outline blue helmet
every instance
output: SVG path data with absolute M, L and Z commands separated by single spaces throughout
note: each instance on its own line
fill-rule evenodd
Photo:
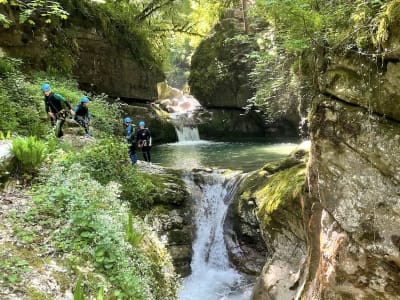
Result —
M 80 99 L 81 103 L 88 103 L 90 101 L 87 97 L 83 97 Z
M 51 88 L 49 84 L 45 83 L 43 84 L 42 84 L 41 88 L 42 92 L 46 92 L 51 90 Z
M 139 124 L 139 126 L 145 126 L 145 122 L 144 121 L 140 121 Z
M 131 118 L 127 117 L 125 119 L 124 117 L 124 122 L 127 123 L 131 123 L 132 122 Z

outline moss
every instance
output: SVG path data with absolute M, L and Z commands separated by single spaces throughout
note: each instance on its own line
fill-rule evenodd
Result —
M 273 174 L 292 167 L 299 164 L 299 160 L 293 157 L 289 157 L 284 159 L 273 162 L 267 163 L 267 164 L 263 166 L 263 170 L 267 172 L 269 174 Z
M 261 222 L 262 226 L 267 227 L 271 219 L 271 216 L 277 208 L 291 201 L 298 199 L 303 191 L 306 180 L 306 164 L 301 164 L 275 174 L 270 177 L 266 186 L 254 193 L 255 198 L 259 208 L 257 212 L 257 216 Z
M 51 275 L 56 281 L 59 286 L 61 291 L 65 291 L 70 288 L 72 280 L 70 274 L 69 274 L 65 272 L 53 272 Z
M 29 300 L 43 300 L 54 299 L 43 292 L 36 289 L 32 286 L 29 286 L 26 292 L 26 299 Z

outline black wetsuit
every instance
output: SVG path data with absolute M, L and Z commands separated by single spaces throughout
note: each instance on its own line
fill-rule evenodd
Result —
M 74 118 L 78 124 L 84 128 L 86 134 L 90 136 L 89 125 L 90 116 L 89 112 L 88 107 L 86 107 L 81 104 L 78 104 L 74 109 L 75 114 Z
M 46 113 L 50 112 L 54 114 L 54 117 L 51 118 L 51 122 L 52 126 L 58 125 L 56 127 L 56 133 L 57 137 L 62 137 L 63 133 L 62 128 L 65 122 L 65 120 L 71 108 L 70 104 L 65 99 L 65 98 L 58 94 L 52 93 L 48 94 L 50 95 L 44 97 L 45 107 Z M 64 111 L 64 110 L 67 106 L 68 110 L 69 111 Z M 59 124 L 56 123 L 58 122 Z
M 151 157 L 150 153 L 152 142 L 151 134 L 149 130 L 146 128 L 142 128 L 144 129 L 139 129 L 137 133 L 137 142 L 138 148 L 142 150 L 144 160 L 148 162 L 151 162 Z

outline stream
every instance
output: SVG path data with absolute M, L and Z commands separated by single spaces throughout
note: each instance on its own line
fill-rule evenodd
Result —
M 191 267 L 191 275 L 183 279 L 182 288 L 179 293 L 180 300 L 247 300 L 251 298 L 251 294 L 255 279 L 236 271 L 230 262 L 224 238 L 224 225 L 229 206 L 234 198 L 241 180 L 245 177 L 246 173 L 261 168 L 265 163 L 285 157 L 298 145 L 294 143 L 270 143 L 244 142 L 218 142 L 201 140 L 196 127 L 177 123 L 176 132 L 180 142 L 161 145 L 152 148 L 152 162 L 167 167 L 184 171 L 184 180 L 192 199 L 194 209 L 195 239 L 192 246 L 193 252 Z M 226 173 L 226 169 L 233 170 Z
M 192 274 L 183 280 L 182 288 L 179 294 L 180 300 L 250 300 L 252 288 L 254 284 L 254 278 L 249 279 L 245 274 L 241 274 L 233 268 L 229 260 L 224 238 L 223 228 L 229 205 L 233 199 L 240 181 L 246 173 L 262 167 L 265 163 L 285 157 L 295 148 L 297 144 L 289 143 L 268 144 L 262 143 L 214 142 L 201 140 L 195 140 L 162 145 L 154 148 L 152 152 L 153 162 L 168 167 L 184 170 L 184 180 L 192 198 L 195 213 L 194 220 L 196 230 L 195 239 L 192 246 L 193 254 L 191 265 Z M 233 172 L 225 172 L 224 169 L 238 170 Z M 189 136 L 198 136 L 191 132 Z M 200 176 L 201 183 L 197 182 Z

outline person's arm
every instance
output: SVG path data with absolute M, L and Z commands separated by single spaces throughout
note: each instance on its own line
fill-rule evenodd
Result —
M 152 139 L 150 131 L 147 129 L 148 135 L 149 146 L 152 146 Z
M 79 105 L 77 105 L 75 106 L 73 112 L 74 110 L 74 114 L 72 115 L 72 119 L 76 120 L 75 119 L 75 116 L 77 112 L 79 109 Z
M 70 104 L 64 97 L 59 94 L 54 94 L 54 97 L 61 102 L 64 102 L 67 107 L 69 110 L 72 116 L 76 115 L 75 114 L 75 113 L 72 109 L 72 108 Z
M 46 113 L 49 113 L 50 111 L 49 104 L 47 100 L 46 99 L 44 100 L 45 104 L 45 109 Z

